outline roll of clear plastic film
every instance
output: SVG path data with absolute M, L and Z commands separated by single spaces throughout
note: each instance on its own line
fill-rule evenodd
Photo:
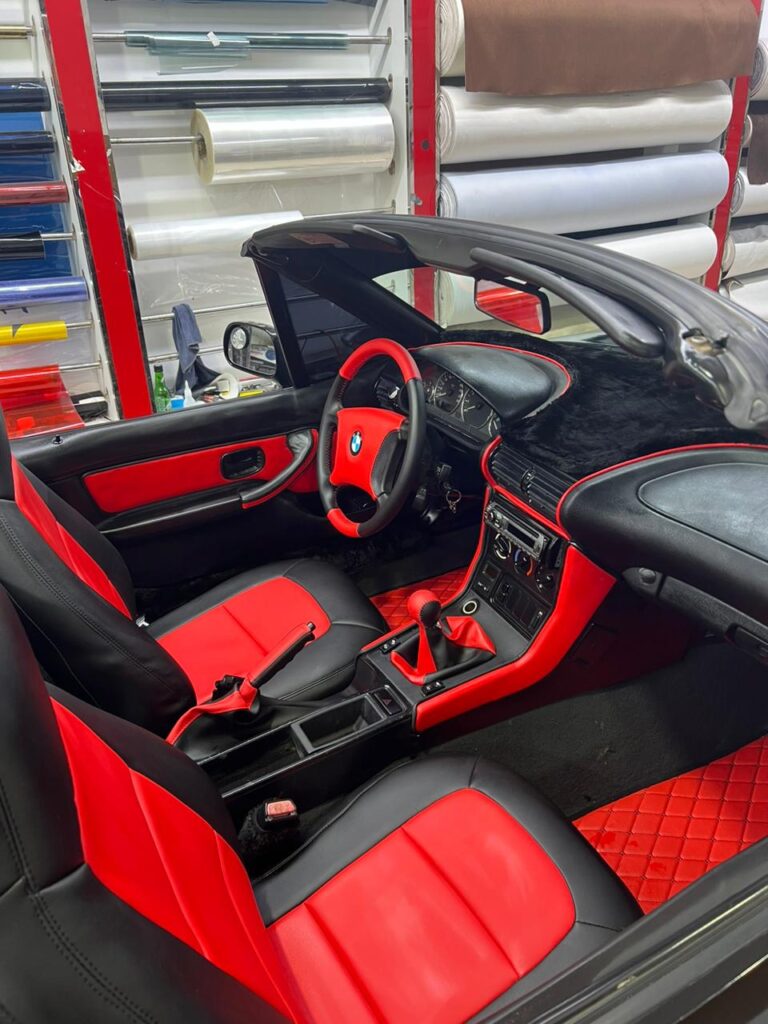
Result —
M 252 214 L 192 219 L 136 222 L 129 226 L 127 232 L 130 253 L 134 260 L 150 260 L 192 255 L 223 254 L 238 256 L 242 245 L 253 233 L 276 224 L 302 219 L 302 213 L 296 209 L 268 214 Z
M 193 149 L 196 167 L 201 180 L 205 185 L 385 172 L 391 166 L 395 150 L 395 133 L 390 113 L 382 103 L 280 107 L 257 109 L 198 109 L 193 112 L 190 132 L 198 137 Z

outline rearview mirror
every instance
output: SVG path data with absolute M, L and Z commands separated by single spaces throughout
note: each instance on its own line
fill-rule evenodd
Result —
M 478 280 L 475 284 L 475 306 L 481 312 L 509 325 L 537 335 L 546 334 L 551 328 L 551 309 L 548 297 L 538 289 L 517 284 L 513 286 L 485 280 Z
M 276 376 L 276 350 L 277 334 L 273 328 L 267 325 L 242 322 L 232 322 L 225 329 L 223 345 L 225 358 L 231 366 L 249 373 L 271 378 Z

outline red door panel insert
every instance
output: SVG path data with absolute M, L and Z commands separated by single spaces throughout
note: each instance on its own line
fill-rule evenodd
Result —
M 219 488 L 236 488 L 241 482 L 272 479 L 290 464 L 293 458 L 285 436 L 277 436 L 183 453 L 129 464 L 87 474 L 83 479 L 88 492 L 103 512 L 113 514 L 171 499 Z M 221 471 L 221 460 L 224 455 L 260 447 L 264 456 L 264 465 L 257 473 L 234 480 L 225 478 Z M 307 490 L 306 466 L 299 475 L 302 490 Z

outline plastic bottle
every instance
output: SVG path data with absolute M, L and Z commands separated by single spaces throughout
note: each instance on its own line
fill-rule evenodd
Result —
M 192 393 L 189 383 L 185 380 L 183 399 L 183 408 L 194 407 L 197 403 Z
M 161 364 L 156 364 L 152 367 L 154 372 L 153 391 L 155 408 L 158 413 L 165 413 L 170 411 L 171 405 L 171 397 L 164 378 L 163 368 Z

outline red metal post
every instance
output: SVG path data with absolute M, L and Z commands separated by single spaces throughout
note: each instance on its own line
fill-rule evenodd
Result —
M 131 283 L 111 177 L 85 22 L 80 0 L 52 0 L 47 4 L 46 15 L 64 117 L 73 157 L 79 167 L 76 179 L 93 261 L 93 266 L 122 414 L 128 419 L 153 412 L 141 333 L 137 320 Z
M 735 182 L 739 171 L 743 141 L 744 129 L 749 100 L 750 78 L 742 77 L 735 80 L 732 118 L 726 133 L 726 137 L 724 154 L 729 167 L 729 186 L 727 194 L 715 211 L 712 227 L 717 237 L 717 259 L 705 277 L 705 286 L 716 291 L 720 284 L 724 249 L 731 218 L 731 206 Z M 759 17 L 761 12 L 762 0 L 752 0 Z
M 437 25 L 435 0 L 411 0 L 410 10 L 411 22 L 411 82 L 412 130 L 413 212 L 421 216 L 434 216 L 437 211 L 437 191 L 438 167 L 436 130 L 437 92 L 439 85 L 436 56 L 436 41 Z M 435 315 L 434 272 L 424 267 L 414 273 L 414 298 L 417 309 L 431 317 Z

